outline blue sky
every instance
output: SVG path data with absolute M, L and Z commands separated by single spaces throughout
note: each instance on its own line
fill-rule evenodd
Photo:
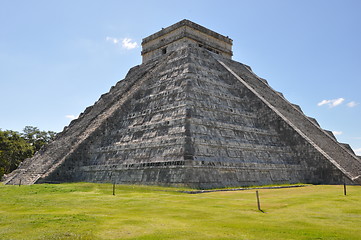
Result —
M 119 80 L 123 79 L 130 68 L 141 63 L 141 39 L 183 19 L 188 19 L 233 39 L 234 60 L 250 65 L 257 75 L 266 79 L 273 88 L 283 93 L 290 102 L 300 105 L 306 115 L 316 118 L 322 127 L 335 132 L 339 141 L 349 143 L 361 156 L 361 80 L 361 1 L 344 0 L 260 1 L 213 1 L 209 0 L 157 1 L 111 1 L 107 0 L 79 1 L 72 0 L 54 1 L 0 0 L 0 128 L 20 131 L 27 125 L 36 126 L 43 130 L 61 131 L 70 121 L 88 106 L 93 104 L 97 99 Z

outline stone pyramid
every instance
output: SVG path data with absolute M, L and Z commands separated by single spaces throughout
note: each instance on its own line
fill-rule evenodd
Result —
M 361 184 L 361 161 L 347 144 L 339 143 L 330 131 L 322 130 L 315 119 L 307 117 L 298 106 L 287 101 L 282 94 L 272 89 L 265 80 L 254 74 L 250 67 L 232 60 L 232 40 L 226 37 L 187 20 L 183 20 L 144 39 L 142 43 L 143 64 L 131 68 L 124 80 L 120 81 L 60 133 L 52 143 L 37 153 L 33 158 L 25 160 L 18 169 L 6 176 L 4 180 L 6 184 L 23 184 L 69 182 L 85 181 L 90 182 L 110 182 L 130 184 L 148 184 L 188 186 L 198 188 L 207 188 L 288 183 L 341 184 L 339 183 Z

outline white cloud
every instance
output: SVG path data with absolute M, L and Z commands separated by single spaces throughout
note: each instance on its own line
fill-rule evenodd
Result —
M 118 44 L 120 39 L 118 39 L 111 37 L 106 37 L 106 41 L 109 41 L 113 43 L 114 44 Z
M 361 148 L 357 148 L 359 149 L 354 149 L 355 154 L 360 156 L 361 154 Z
M 358 103 L 354 101 L 350 101 L 352 102 L 347 103 L 347 106 L 351 108 L 357 106 L 358 104 Z
M 137 47 L 139 47 L 138 46 L 137 42 L 131 40 L 133 39 L 129 38 L 119 38 L 119 39 L 111 37 L 107 36 L 109 37 L 106 37 L 106 41 L 110 42 L 116 45 L 121 45 L 122 48 L 129 50 L 133 49 Z
M 77 119 L 78 117 L 79 116 L 71 115 L 66 115 L 65 117 L 71 120 Z
M 330 100 L 324 100 L 320 102 L 316 105 L 320 106 L 330 103 Z
M 340 131 L 333 131 L 331 132 L 335 135 L 340 135 L 344 132 Z
M 343 98 L 339 98 L 337 99 L 327 100 L 323 100 L 317 104 L 319 106 L 328 105 L 330 108 L 335 107 L 343 103 L 346 100 Z
M 138 45 L 137 43 L 133 41 L 132 43 L 132 39 L 128 38 L 124 38 L 122 41 L 122 47 L 128 49 L 133 49 L 137 47 Z

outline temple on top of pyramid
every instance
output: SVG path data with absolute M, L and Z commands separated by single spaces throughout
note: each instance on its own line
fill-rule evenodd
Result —
M 5 184 L 19 184 L 78 182 L 109 182 L 121 184 L 145 184 L 183 186 L 205 189 L 214 188 L 293 183 L 328 184 L 361 184 L 361 161 L 347 144 L 339 143 L 331 132 L 321 128 L 315 119 L 305 115 L 300 107 L 287 101 L 282 94 L 272 89 L 265 80 L 253 73 L 250 67 L 232 60 L 232 40 L 187 20 L 183 20 L 148 37 L 143 40 L 143 63 L 130 69 L 127 75 L 91 106 L 85 109 L 78 119 L 74 120 L 57 135 L 55 140 L 35 154 L 32 158 L 27 159 L 14 171 L 3 178 Z
M 204 48 L 210 51 L 221 55 L 226 58 L 232 58 L 232 41 L 231 39 L 188 20 L 183 20 L 179 22 L 147 37 L 142 40 L 142 53 L 143 63 L 144 63 L 153 59 L 161 56 L 182 46 L 192 45 Z

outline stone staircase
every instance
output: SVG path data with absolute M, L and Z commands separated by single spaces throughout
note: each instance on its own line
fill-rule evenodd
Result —
M 225 59 L 218 59 L 218 62 L 259 97 L 274 111 L 316 149 L 351 180 L 356 183 L 361 184 L 361 161 L 356 155 L 339 143 L 305 115 L 301 111 L 279 94 L 252 72 L 249 68 L 244 65 L 234 61 Z

